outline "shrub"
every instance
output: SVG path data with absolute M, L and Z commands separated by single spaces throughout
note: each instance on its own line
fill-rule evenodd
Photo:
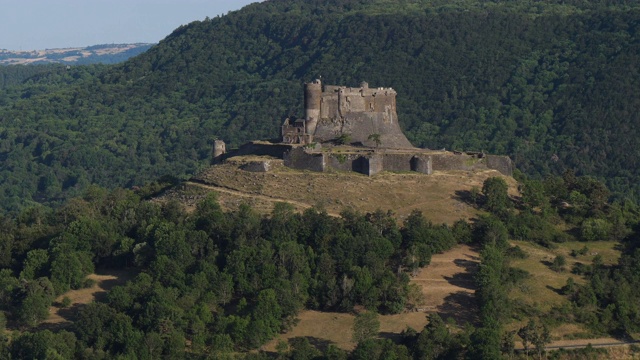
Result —
M 93 287 L 96 283 L 97 282 L 93 279 L 88 278 L 84 280 L 83 284 L 83 288 L 89 288 Z
M 563 255 L 559 255 L 554 258 L 554 259 L 550 267 L 553 270 L 557 272 L 562 272 L 566 269 L 564 267 L 566 264 L 566 259 Z

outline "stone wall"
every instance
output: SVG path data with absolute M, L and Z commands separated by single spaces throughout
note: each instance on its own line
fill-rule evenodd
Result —
M 332 153 L 328 154 L 325 154 L 326 158 L 326 163 L 329 167 L 337 170 L 346 171 L 362 172 L 362 166 L 360 161 L 358 160 L 363 156 L 359 154 L 337 153 Z
M 269 160 L 266 160 L 262 161 L 251 161 L 241 167 L 243 170 L 251 172 L 268 172 L 272 170 L 274 166 L 274 161 Z
M 432 160 L 431 156 L 425 155 L 416 155 L 411 158 L 411 170 L 417 172 L 429 175 L 433 173 L 432 164 Z
M 229 157 L 234 156 L 244 156 L 248 155 L 265 156 L 270 156 L 282 159 L 285 153 L 293 148 L 293 146 L 288 144 L 276 144 L 256 142 L 250 142 L 243 145 L 239 148 L 227 154 Z
M 414 148 L 403 133 L 399 125 L 396 109 L 396 92 L 390 88 L 370 88 L 364 82 L 360 88 L 352 88 L 336 86 L 325 86 L 321 99 L 319 117 L 313 138 L 319 141 L 330 141 L 343 134 L 350 134 L 353 143 L 359 143 L 366 146 L 388 148 Z M 369 135 L 380 134 L 379 143 L 369 140 Z
M 435 171 L 442 171 L 453 170 L 468 171 L 494 169 L 507 176 L 512 176 L 513 165 L 509 157 L 477 154 L 455 153 L 421 153 L 417 152 L 397 153 L 366 152 L 354 153 L 318 153 L 307 153 L 304 148 L 299 147 L 284 153 L 284 165 L 292 168 L 322 172 L 330 168 L 342 171 L 353 171 L 371 176 L 382 171 L 403 172 L 413 171 L 425 174 L 431 174 Z
M 432 167 L 433 171 L 450 170 L 459 170 L 470 171 L 478 169 L 487 169 L 484 158 L 479 158 L 465 154 L 444 153 L 440 154 L 435 154 L 431 155 L 432 161 Z
M 406 172 L 411 171 L 411 159 L 413 156 L 413 154 L 383 154 L 383 162 L 384 170 L 387 171 L 402 172 Z
M 369 176 L 372 176 L 382 171 L 387 170 L 384 165 L 384 157 L 379 154 L 374 154 L 369 157 L 364 158 L 362 173 Z
M 326 167 L 325 159 L 323 154 L 312 154 L 305 152 L 304 148 L 298 147 L 299 148 L 294 148 L 284 153 L 283 158 L 284 165 L 288 167 L 303 170 L 307 170 L 321 172 L 325 171 Z
M 486 163 L 488 168 L 494 169 L 500 172 L 504 175 L 509 176 L 513 176 L 513 167 L 514 169 L 513 163 L 509 157 L 507 156 L 490 155 L 486 155 Z

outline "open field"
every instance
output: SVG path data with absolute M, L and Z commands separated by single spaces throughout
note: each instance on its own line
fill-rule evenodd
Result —
M 476 320 L 476 308 L 473 297 L 474 290 L 472 277 L 478 263 L 478 254 L 475 249 L 465 245 L 460 245 L 445 253 L 434 255 L 431 264 L 421 270 L 411 281 L 421 286 L 425 297 L 425 303 L 422 307 L 423 311 L 380 316 L 381 327 L 379 336 L 389 338 L 398 338 L 403 330 L 410 327 L 418 331 L 422 330 L 427 323 L 428 313 L 439 313 L 444 319 L 453 318 L 459 325 Z M 264 346 L 265 351 L 275 351 L 275 346 L 279 340 L 286 340 L 296 337 L 307 337 L 312 344 L 322 348 L 332 344 L 347 350 L 353 349 L 355 345 L 351 340 L 354 315 L 341 313 L 310 311 L 304 311 L 298 316 L 299 322 L 291 331 L 281 335 Z
M 465 245 L 458 245 L 453 249 L 442 254 L 433 255 L 430 265 L 421 269 L 419 273 L 411 279 L 411 282 L 418 284 L 422 287 L 425 298 L 424 308 L 426 312 L 439 314 L 445 320 L 452 317 L 460 327 L 468 322 L 474 324 L 477 320 L 477 307 L 474 296 L 475 290 L 475 284 L 473 278 L 479 264 L 479 254 L 476 248 Z
M 566 297 L 560 294 L 560 290 L 566 283 L 569 277 L 573 278 L 576 283 L 584 283 L 585 280 L 583 276 L 572 274 L 571 270 L 575 263 L 580 262 L 586 265 L 591 265 L 594 256 L 601 255 L 605 264 L 611 264 L 616 263 L 620 255 L 620 251 L 616 247 L 617 243 L 609 241 L 591 242 L 573 242 L 559 243 L 557 248 L 553 249 L 543 247 L 534 243 L 523 241 L 511 241 L 511 245 L 517 245 L 529 256 L 525 259 L 512 260 L 511 266 L 525 270 L 531 274 L 530 278 L 524 280 L 511 291 L 510 297 L 521 304 L 532 307 L 542 314 L 546 313 L 556 306 L 559 306 L 569 301 Z M 579 324 L 563 324 L 550 330 L 554 344 L 573 344 L 579 340 L 572 340 L 590 336 L 590 331 L 586 328 Z M 549 267 L 557 255 L 563 255 L 566 260 L 565 270 L 561 272 L 556 272 Z M 572 249 L 577 251 L 586 246 L 588 250 L 587 254 L 574 257 L 570 256 Z M 526 320 L 519 323 L 511 323 L 508 328 L 516 329 L 525 325 Z M 617 340 L 608 339 L 598 339 L 599 342 L 612 342 Z M 593 342 L 595 340 L 584 340 Z
M 552 307 L 560 304 L 567 299 L 557 292 L 566 284 L 567 279 L 571 277 L 578 283 L 583 283 L 584 277 L 572 274 L 571 270 L 575 263 L 580 262 L 590 266 L 595 255 L 602 255 L 605 264 L 611 264 L 616 263 L 620 255 L 620 251 L 616 249 L 616 242 L 603 241 L 599 242 L 572 242 L 560 243 L 556 249 L 549 249 L 533 243 L 524 241 L 511 241 L 512 245 L 519 245 L 529 257 L 525 259 L 516 259 L 511 262 L 511 266 L 528 271 L 532 276 L 514 289 L 511 293 L 511 297 L 527 304 L 536 306 L 543 311 L 547 311 Z M 549 267 L 557 255 L 563 255 L 566 260 L 565 271 L 559 272 L 554 271 Z M 585 246 L 589 249 L 587 255 L 580 255 L 575 258 L 570 256 L 571 250 L 579 250 Z
M 463 326 L 466 322 L 477 323 L 477 305 L 475 305 L 473 275 L 479 263 L 479 255 L 477 249 L 464 245 L 460 245 L 449 251 L 432 257 L 431 264 L 422 269 L 410 280 L 422 287 L 425 300 L 420 312 L 411 312 L 380 317 L 381 324 L 380 337 L 397 338 L 404 329 L 411 327 L 419 331 L 427 324 L 428 313 L 437 313 L 444 319 L 452 318 L 458 326 Z M 589 265 L 595 253 L 602 255 L 606 263 L 614 263 L 620 255 L 613 242 L 599 242 L 593 243 L 571 242 L 559 244 L 558 249 L 548 249 L 532 243 L 523 241 L 513 241 L 512 245 L 518 245 L 530 256 L 526 259 L 512 261 L 512 265 L 529 271 L 532 277 L 524 281 L 523 285 L 513 290 L 510 297 L 535 307 L 542 313 L 567 300 L 556 291 L 565 284 L 568 277 L 572 276 L 578 282 L 585 281 L 581 277 L 570 274 L 569 269 L 577 260 Z M 291 331 L 281 335 L 262 348 L 267 351 L 274 351 L 278 340 L 287 340 L 294 337 L 307 337 L 312 344 L 322 348 L 332 344 L 347 350 L 353 349 L 355 345 L 351 340 L 351 332 L 354 316 L 350 314 L 312 311 L 304 311 L 298 316 L 299 322 Z M 564 324 L 552 329 L 553 342 L 548 346 L 577 346 L 590 344 L 621 344 L 620 340 L 606 337 L 590 338 L 590 331 L 579 324 Z M 550 269 L 548 265 L 556 255 L 564 255 L 567 259 L 567 271 L 559 273 Z M 569 255 L 572 250 L 578 250 L 586 245 L 589 249 L 589 254 L 575 258 Z M 508 328 L 517 329 L 525 323 L 510 323 Z M 521 343 L 517 339 L 515 348 L 522 348 Z
M 323 173 L 297 170 L 284 167 L 281 162 L 272 171 L 265 173 L 248 172 L 240 169 L 241 158 L 234 161 L 211 167 L 196 176 L 181 188 L 169 192 L 160 199 L 177 198 L 188 206 L 192 206 L 209 191 L 216 191 L 221 205 L 227 209 L 235 209 L 244 201 L 263 213 L 269 213 L 276 202 L 290 202 L 298 211 L 314 206 L 321 207 L 331 214 L 338 214 L 345 209 L 352 209 L 361 212 L 370 212 L 380 209 L 384 211 L 392 210 L 400 222 L 414 210 L 421 210 L 426 218 L 436 223 L 452 223 L 460 219 L 469 219 L 476 216 L 477 210 L 465 202 L 464 197 L 474 187 L 480 189 L 486 178 L 503 175 L 493 170 L 471 172 L 459 171 L 435 172 L 431 175 L 415 173 L 396 173 L 384 172 L 371 177 L 351 172 L 327 172 Z M 511 178 L 505 178 L 509 185 L 511 194 L 516 195 L 516 182 Z
M 76 290 L 72 290 L 58 297 L 49 310 L 51 316 L 39 326 L 45 328 L 57 328 L 69 326 L 76 317 L 79 310 L 85 305 L 93 301 L 105 299 L 108 291 L 115 286 L 122 285 L 135 276 L 135 273 L 125 270 L 111 270 L 103 271 L 98 274 L 91 274 L 86 277 L 96 282 L 90 287 Z M 71 306 L 64 308 L 59 306 L 66 295 L 71 301 Z

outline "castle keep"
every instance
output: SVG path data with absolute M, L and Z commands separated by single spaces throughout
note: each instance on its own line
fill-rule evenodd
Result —
M 396 92 L 391 88 L 370 88 L 364 81 L 359 88 L 340 86 L 323 86 L 320 80 L 316 80 L 310 83 L 305 84 L 304 93 L 305 117 L 292 123 L 288 118 L 282 126 L 282 138 L 284 143 L 293 144 L 309 144 L 315 142 L 326 142 L 344 135 L 349 137 L 352 143 L 366 146 L 382 148 L 414 148 L 400 129 L 396 108 Z
M 230 153 L 225 153 L 224 143 L 216 141 L 214 152 L 214 164 L 230 157 L 245 155 L 269 156 L 281 159 L 285 166 L 297 169 L 321 172 L 338 170 L 357 172 L 371 176 L 383 171 L 416 172 L 426 174 L 441 170 L 461 170 L 468 171 L 494 169 L 508 176 L 512 175 L 513 165 L 509 157 L 484 154 L 480 152 L 453 152 L 442 150 L 419 149 L 412 146 L 400 128 L 396 108 L 396 92 L 391 88 L 370 88 L 365 81 L 357 88 L 341 86 L 323 86 L 319 79 L 304 86 L 304 99 L 305 111 L 304 118 L 294 120 L 286 119 L 281 128 L 281 143 L 261 142 L 251 142 Z M 264 160 L 264 164 L 254 160 L 244 168 L 249 171 L 270 171 L 272 160 Z

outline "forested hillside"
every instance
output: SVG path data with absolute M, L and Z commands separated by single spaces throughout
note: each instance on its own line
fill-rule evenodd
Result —
M 541 359 L 551 338 L 548 331 L 566 324 L 588 328 L 588 335 L 610 334 L 625 338 L 636 338 L 640 329 L 640 290 L 638 238 L 639 208 L 633 204 L 609 204 L 603 184 L 569 173 L 537 182 L 522 177 L 523 197 L 516 201 L 509 197 L 507 183 L 502 177 L 489 177 L 478 192 L 466 200 L 484 212 L 473 224 L 461 220 L 450 226 L 433 224 L 416 210 L 399 225 L 391 212 L 377 211 L 365 214 L 346 210 L 337 218 L 316 207 L 296 214 L 290 204 L 278 204 L 269 216 L 261 216 L 245 204 L 236 211 L 223 211 L 213 193 L 200 200 L 190 212 L 178 201 L 154 202 L 145 199 L 160 187 L 158 183 L 134 191 L 119 189 L 110 191 L 93 185 L 81 196 L 52 211 L 35 209 L 14 218 L 0 217 L 0 358 L 5 359 L 111 359 L 345 359 L 513 359 L 515 343 L 531 344 Z M 474 279 L 479 320 L 470 324 L 443 321 L 437 311 L 429 314 L 429 324 L 421 329 L 408 329 L 394 337 L 381 333 L 377 314 L 394 314 L 413 310 L 420 302 L 420 286 L 409 283 L 410 274 L 431 262 L 432 255 L 448 251 L 458 243 L 471 244 L 480 249 L 480 265 Z M 517 239 L 549 248 L 558 247 L 562 242 L 579 240 L 592 247 L 603 241 L 616 241 L 623 254 L 617 262 L 605 264 L 600 256 L 572 268 L 565 286 L 557 290 L 564 299 L 563 306 L 529 306 L 508 296 L 511 290 L 533 275 L 528 271 L 511 267 L 512 260 L 529 256 L 518 246 L 511 246 L 508 239 Z M 352 329 L 340 328 L 343 337 L 352 333 L 356 347 L 351 353 L 313 338 L 298 337 L 279 344 L 276 354 L 256 350 L 280 333 L 292 329 L 302 309 L 358 313 Z M 67 293 L 94 285 L 86 277 L 95 270 L 122 269 L 132 277 L 92 303 L 72 302 Z M 68 322 L 48 329 L 51 305 L 55 305 Z M 560 272 L 566 271 L 558 258 L 548 265 Z M 563 204 L 566 199 L 583 199 L 568 209 Z M 587 249 L 572 254 L 584 261 Z M 588 353 L 577 353 L 575 358 L 587 358 Z
M 325 1 L 273 0 L 248 6 L 240 11 L 178 28 L 157 46 L 121 65 L 96 68 L 79 68 L 26 78 L 17 84 L 10 82 L 0 92 L 0 199 L 5 209 L 17 210 L 34 202 L 53 204 L 78 193 L 91 182 L 110 187 L 138 185 L 166 174 L 184 176 L 207 164 L 213 139 L 221 138 L 235 146 L 249 139 L 276 137 L 283 117 L 302 114 L 302 83 L 321 76 L 326 84 L 358 85 L 364 79 L 374 86 L 391 86 L 397 90 L 400 122 L 413 144 L 420 147 L 474 150 L 510 155 L 521 170 L 534 176 L 563 172 L 566 168 L 604 179 L 617 196 L 640 198 L 640 148 L 638 131 L 640 75 L 637 65 L 640 61 L 640 8 L 631 1 L 455 1 L 367 1 L 341 0 Z

